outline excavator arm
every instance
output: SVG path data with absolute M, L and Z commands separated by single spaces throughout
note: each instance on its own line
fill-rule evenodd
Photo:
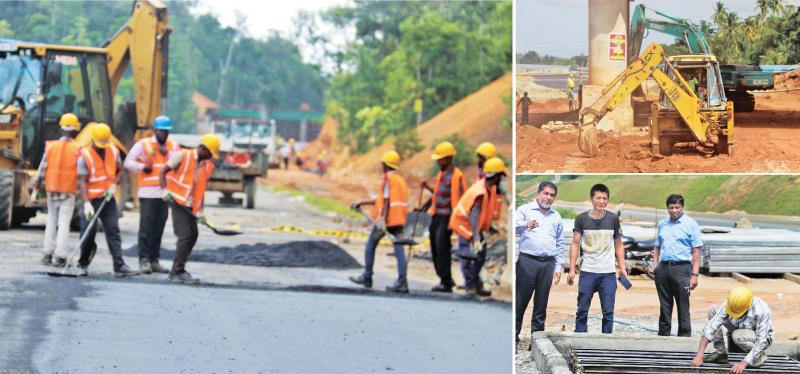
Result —
M 131 16 L 115 35 L 105 42 L 103 47 L 108 49 L 108 61 L 107 65 L 112 97 L 126 69 L 130 64 L 135 88 L 136 124 L 138 129 L 146 129 L 161 112 L 167 94 L 168 38 L 171 31 L 168 25 L 167 7 L 158 0 L 139 0 L 134 4 Z
M 633 60 L 625 70 L 603 89 L 602 94 L 593 104 L 581 110 L 579 114 L 581 129 L 578 147 L 585 153 L 591 156 L 599 154 L 595 131 L 596 125 L 607 113 L 615 108 L 649 77 L 653 76 L 660 88 L 664 91 L 665 95 L 685 122 L 696 139 L 703 143 L 708 143 L 707 130 L 711 123 L 701 111 L 701 101 L 681 75 L 669 62 L 665 57 L 663 47 L 658 44 L 650 44 L 641 55 Z M 667 73 L 658 68 L 662 64 L 675 78 L 670 77 Z
M 692 23 L 688 20 L 671 16 L 657 10 L 651 9 L 655 13 L 667 19 L 665 20 L 659 20 L 646 17 L 645 12 L 646 8 L 643 4 L 639 4 L 635 9 L 630 24 L 631 29 L 629 33 L 630 37 L 629 50 L 629 56 L 638 56 L 641 46 L 646 31 L 653 30 L 672 36 L 685 42 L 689 49 L 691 54 L 712 54 L 711 49 L 703 33 Z

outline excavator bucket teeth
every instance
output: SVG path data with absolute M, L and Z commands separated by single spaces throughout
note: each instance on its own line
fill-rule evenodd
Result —
M 595 126 L 592 124 L 581 126 L 579 131 L 578 146 L 581 151 L 591 157 L 596 157 L 599 153 L 599 148 Z

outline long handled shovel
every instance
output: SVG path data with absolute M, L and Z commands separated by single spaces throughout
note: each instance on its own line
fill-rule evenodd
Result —
M 74 258 L 77 253 L 80 249 L 88 237 L 88 234 L 92 229 L 101 213 L 107 204 L 108 200 L 104 200 L 103 202 L 92 218 L 89 222 L 84 233 L 80 238 L 78 245 L 75 247 L 69 255 L 67 261 L 65 265 L 61 271 L 55 271 L 47 272 L 47 275 L 58 277 L 78 277 L 78 275 L 73 273 L 67 273 L 68 268 L 74 267 Z
M 414 219 L 411 236 L 411 242 L 415 237 L 419 214 L 420 212 L 425 210 L 424 207 L 420 207 L 422 204 L 423 196 L 424 192 L 424 188 L 420 188 L 420 190 L 417 207 L 414 212 Z M 414 244 L 409 245 L 408 252 L 406 259 L 406 265 L 407 267 L 412 257 L 413 252 L 413 248 Z
M 384 232 L 387 237 L 391 240 L 393 244 L 406 245 L 412 246 L 419 244 L 412 239 L 406 238 L 399 238 L 389 232 L 388 229 L 384 228 Z M 376 222 L 372 220 L 372 218 L 359 207 L 354 209 L 356 211 L 361 214 L 366 218 L 368 222 L 374 226 L 376 225 Z
M 207 227 L 212 230 L 216 234 L 222 236 L 230 236 L 239 235 L 244 232 L 233 230 L 223 229 L 219 229 L 211 225 L 207 222 L 203 221 L 199 221 L 199 219 L 186 207 L 180 204 L 172 202 L 173 204 L 181 209 L 192 217 L 201 224 Z

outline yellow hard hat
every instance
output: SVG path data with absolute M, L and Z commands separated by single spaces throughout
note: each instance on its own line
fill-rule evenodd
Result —
M 66 113 L 60 117 L 59 125 L 65 130 L 72 130 L 76 131 L 80 130 L 80 122 L 78 118 L 75 114 L 71 113 Z
M 746 287 L 739 286 L 733 289 L 729 294 L 726 305 L 726 313 L 734 318 L 740 318 L 746 313 L 752 304 L 753 298 L 753 294 L 751 290 Z
M 290 138 L 289 140 L 289 144 L 293 144 L 295 143 L 295 139 L 294 138 Z
M 400 155 L 396 151 L 392 150 L 384 153 L 381 157 L 381 161 L 388 166 L 393 169 L 399 169 L 400 159 Z
M 201 137 L 201 144 L 211 152 L 213 158 L 219 158 L 219 151 L 221 143 L 219 137 L 213 134 L 206 134 Z
M 503 160 L 497 157 L 493 157 L 484 162 L 483 170 L 487 177 L 491 177 L 498 173 L 505 173 L 505 165 Z
M 97 123 L 92 129 L 91 137 L 93 142 L 95 146 L 103 148 L 108 147 L 111 134 L 111 129 L 107 124 L 103 123 Z
M 449 142 L 445 141 L 436 145 L 434 150 L 434 154 L 430 157 L 434 160 L 438 160 L 446 157 L 450 157 L 456 155 L 456 149 L 454 145 Z
M 476 152 L 481 155 L 487 158 L 491 158 L 496 156 L 496 148 L 492 143 L 488 142 L 483 142 L 485 143 L 481 143 L 476 149 Z

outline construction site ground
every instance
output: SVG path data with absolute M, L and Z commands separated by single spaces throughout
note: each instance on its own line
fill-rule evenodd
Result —
M 591 159 L 579 151 L 577 145 L 578 133 L 576 129 L 565 128 L 552 131 L 540 128 L 550 121 L 577 122 L 577 112 L 569 112 L 566 99 L 551 99 L 536 101 L 535 92 L 530 110 L 530 124 L 521 124 L 521 115 L 517 115 L 516 148 L 517 172 L 525 173 L 530 172 L 581 172 L 604 173 L 633 172 L 679 173 L 684 172 L 717 173 L 760 173 L 764 172 L 783 173 L 800 171 L 800 150 L 794 140 L 800 132 L 800 90 L 756 95 L 756 111 L 747 113 L 738 111 L 735 115 L 734 146 L 733 155 L 705 156 L 692 149 L 676 149 L 671 157 L 656 156 L 651 152 L 646 125 L 626 134 L 598 131 L 600 155 Z
M 776 341 L 797 340 L 800 335 L 800 321 L 797 317 L 797 311 L 800 307 L 800 284 L 781 278 L 752 278 L 752 282 L 744 284 L 732 278 L 701 275 L 698 287 L 691 292 L 690 304 L 692 324 L 692 336 L 698 336 L 707 320 L 707 310 L 710 305 L 723 303 L 730 289 L 737 286 L 745 285 L 753 290 L 754 294 L 767 302 L 771 309 Z M 633 287 L 628 291 L 618 285 L 614 313 L 615 322 L 614 333 L 638 334 L 658 334 L 659 303 L 654 281 L 644 275 L 630 276 Z M 577 276 L 574 287 L 566 284 L 566 274 L 563 274 L 559 285 L 553 287 L 550 291 L 545 331 L 574 331 L 577 302 Z M 531 360 L 528 348 L 530 341 L 530 322 L 532 306 L 530 303 L 525 313 L 520 342 L 517 346 L 516 364 L 518 373 L 535 373 L 535 365 Z M 601 312 L 598 298 L 595 294 L 589 314 L 589 333 L 597 333 L 601 331 Z M 673 311 L 673 336 L 677 328 L 677 312 Z
M 507 371 L 511 337 L 507 324 L 512 311 L 508 302 L 470 299 L 460 293 L 445 295 L 428 292 L 435 283 L 430 262 L 413 259 L 409 267 L 410 295 L 389 294 L 382 290 L 396 279 L 395 261 L 389 246 L 381 245 L 376 257 L 374 289 L 366 290 L 348 281 L 347 276 L 360 274 L 361 269 L 324 269 L 317 267 L 262 267 L 189 261 L 187 269 L 202 281 L 198 286 L 168 284 L 165 275 L 143 275 L 127 279 L 115 279 L 103 233 L 97 236 L 98 251 L 86 278 L 51 277 L 44 273 L 56 269 L 39 264 L 45 215 L 40 213 L 29 225 L 0 233 L 4 243 L 0 252 L 0 330 L 0 367 L 21 372 L 87 372 L 110 371 L 135 372 L 176 372 L 182 370 L 206 372 L 374 372 L 379 371 L 424 372 Z M 289 243 L 310 240 L 325 240 L 337 245 L 363 265 L 364 239 L 275 230 L 279 225 L 311 230 L 367 232 L 365 224 L 318 209 L 289 193 L 260 189 L 255 210 L 216 205 L 218 194 L 208 193 L 206 214 L 218 226 L 239 226 L 245 234 L 233 237 L 219 237 L 201 226 L 196 251 L 241 245 Z M 136 245 L 139 217 L 136 211 L 126 211 L 120 221 L 124 250 Z M 170 220 L 164 233 L 163 248 L 174 249 L 175 239 Z M 138 269 L 138 258 L 125 256 L 126 263 Z M 72 232 L 70 244 L 77 244 L 77 233 Z

